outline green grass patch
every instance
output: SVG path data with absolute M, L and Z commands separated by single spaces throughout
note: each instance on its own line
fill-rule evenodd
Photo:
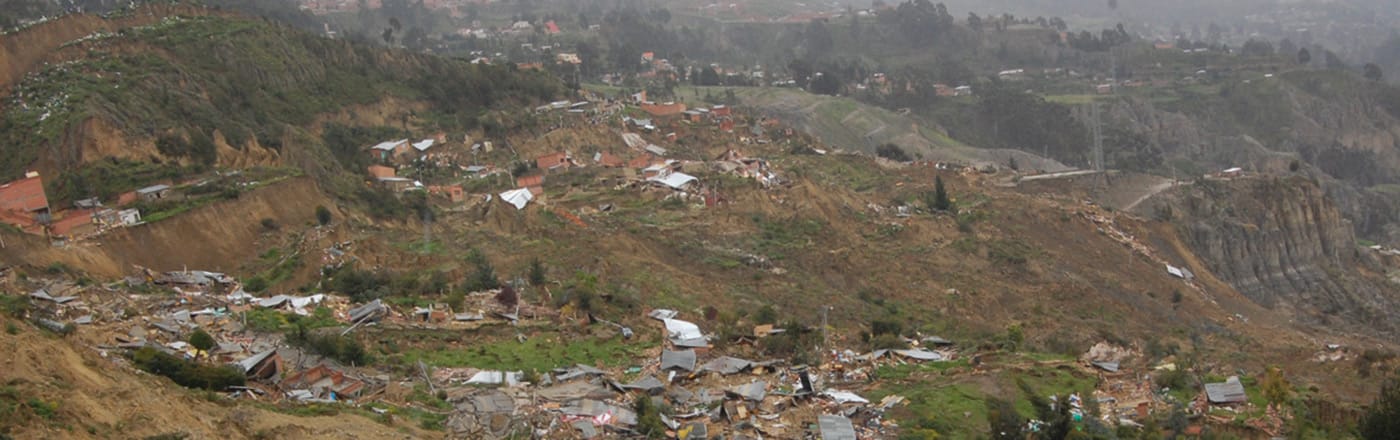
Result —
M 524 371 L 545 371 L 574 364 L 620 366 L 633 362 L 651 343 L 645 342 L 627 343 L 618 338 L 603 340 L 592 338 L 577 339 L 565 341 L 556 333 L 542 333 L 526 339 L 523 343 L 515 340 L 498 341 L 467 348 L 431 350 L 415 349 L 404 351 L 404 359 L 409 365 L 420 360 L 429 365 L 440 367 L 470 367 L 495 370 Z

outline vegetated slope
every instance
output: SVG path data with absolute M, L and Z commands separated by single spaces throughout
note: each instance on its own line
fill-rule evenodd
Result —
M 977 148 L 968 146 L 947 136 L 937 124 L 922 120 L 919 116 L 901 113 L 862 103 L 853 99 L 815 94 L 792 88 L 701 88 L 697 90 L 717 95 L 733 89 L 740 104 L 753 108 L 759 114 L 774 116 L 799 129 L 820 139 L 822 143 L 853 151 L 874 154 L 877 147 L 888 143 L 898 145 L 912 156 L 930 160 L 1005 164 L 1013 157 L 1028 168 L 1060 171 L 1070 168 L 1060 163 L 1018 150 Z
M 0 322 L 16 331 L 0 333 L 0 348 L 7 354 L 0 362 L 0 379 L 4 384 L 0 391 L 0 402 L 7 411 L 0 413 L 0 431 L 13 438 L 144 438 L 166 434 L 202 438 L 410 438 L 423 434 L 408 426 L 389 426 L 368 417 L 346 414 L 301 417 L 276 413 L 247 404 L 233 404 L 217 394 L 206 399 L 161 377 L 139 372 L 116 351 L 102 352 L 88 348 L 87 343 L 109 343 L 110 335 L 88 334 L 90 328 L 81 328 L 65 339 L 5 315 Z
M 612 320 L 641 319 L 646 308 L 665 307 L 697 314 L 707 306 L 717 307 L 723 317 L 711 323 L 723 334 L 742 334 L 761 306 L 772 303 L 784 320 L 816 326 L 825 306 L 841 347 L 863 346 L 857 336 L 873 319 L 888 320 L 975 346 L 993 347 L 1010 343 L 1037 351 L 1077 354 L 1104 338 L 1126 344 L 1200 346 L 1200 355 L 1236 367 L 1251 368 L 1265 364 L 1306 365 L 1320 338 L 1372 344 L 1378 341 L 1341 330 L 1298 325 L 1235 292 L 1189 249 L 1174 229 L 1082 204 L 1081 198 L 1018 194 L 994 186 L 999 177 L 941 173 L 963 214 L 895 216 L 895 204 L 924 205 L 918 200 L 932 190 L 935 170 L 925 168 L 886 169 L 867 157 L 842 155 L 812 156 L 783 154 L 790 147 L 778 144 L 743 147 L 751 154 L 769 158 L 776 169 L 795 180 L 791 187 L 771 191 L 708 171 L 695 171 L 703 182 L 718 182 L 728 203 L 706 209 L 663 199 L 664 193 L 623 190 L 597 183 L 607 171 L 594 168 L 577 169 L 549 177 L 543 196 L 521 212 L 498 202 L 470 202 L 465 208 L 441 215 L 431 228 L 434 246 L 422 246 L 422 229 L 363 231 L 356 248 L 398 275 L 446 270 L 448 280 L 466 279 L 471 271 L 459 258 L 471 247 L 484 251 L 505 279 L 523 275 L 531 259 L 540 258 L 550 269 L 550 285 L 530 288 L 523 296 L 531 301 L 568 301 L 589 291 L 599 317 Z M 1199 275 L 1193 284 L 1167 275 L 1164 263 L 1187 268 Z M 1298 367 L 1297 381 L 1320 383 L 1332 374 Z M 1356 382 L 1336 377 L 1335 393 L 1355 397 Z M 714 151 L 675 147 L 677 157 L 714 157 Z M 1008 341 L 1011 325 L 1024 330 L 1024 340 Z M 542 142 L 537 151 L 520 144 L 521 155 L 539 154 L 549 147 Z M 581 217 L 583 226 L 565 219 L 561 211 Z M 1127 246 L 1123 237 L 1132 237 L 1137 249 Z
M 103 157 L 202 166 L 224 165 L 285 164 L 301 167 L 316 178 L 334 173 L 336 153 L 352 157 L 356 151 L 330 152 L 323 146 L 314 123 L 319 115 L 341 111 L 345 107 L 373 105 L 390 96 L 428 104 L 426 112 L 399 116 L 397 125 L 434 130 L 464 131 L 479 128 L 479 117 L 495 108 L 519 108 L 562 91 L 557 81 L 541 72 L 519 72 L 504 66 L 473 65 L 464 61 L 389 50 L 323 38 L 264 21 L 229 17 L 201 17 L 170 13 L 151 26 L 126 28 L 115 34 L 94 34 L 67 44 L 44 59 L 53 62 L 29 75 L 14 87 L 0 122 L 0 137 L 8 149 L 0 163 L 0 176 L 11 176 L 33 165 L 44 171 L 72 171 Z M 17 40 L 45 28 L 4 36 Z M 66 21 L 100 20 L 92 17 L 73 16 Z M 57 182 L 59 191 L 80 182 Z

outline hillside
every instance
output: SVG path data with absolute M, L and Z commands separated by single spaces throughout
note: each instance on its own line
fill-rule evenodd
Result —
M 207 16 L 199 9 L 149 7 L 130 14 L 132 18 L 71 15 L 19 32 L 0 36 L 0 45 L 12 52 L 10 70 L 34 68 L 13 86 L 0 120 L 0 137 L 7 151 L 0 163 L 0 176 L 15 176 L 27 168 L 71 177 L 105 159 L 156 163 L 176 176 L 214 167 L 294 165 L 321 179 L 338 175 L 342 161 L 352 173 L 360 171 L 352 159 L 361 145 L 327 147 L 321 137 L 320 117 L 351 108 L 379 114 L 382 124 L 421 131 L 463 133 L 482 129 L 479 118 L 493 110 L 523 108 L 529 103 L 554 97 L 561 91 L 557 81 L 545 75 L 373 47 L 317 37 L 273 23 L 226 16 Z M 108 175 L 102 178 L 51 183 L 51 191 L 79 198 L 89 195 L 108 196 L 125 188 L 108 188 L 106 184 L 120 178 Z M 75 35 L 74 29 L 93 33 Z
M 0 361 L 0 437 L 379 438 L 581 438 L 592 430 L 614 437 L 677 437 L 703 429 L 708 437 L 815 438 L 831 416 L 853 422 L 861 438 L 976 438 L 1037 419 L 1099 439 L 1148 438 L 1200 429 L 1212 437 L 1354 438 L 1356 421 L 1397 362 L 1400 251 L 1361 245 L 1368 228 L 1347 220 L 1358 211 L 1382 225 L 1400 164 L 1388 89 L 1343 75 L 1297 69 L 1268 77 L 1244 68 L 1197 83 L 1125 90 L 1107 96 L 1045 94 L 1045 90 L 1082 92 L 1094 78 L 975 79 L 974 96 L 940 96 L 927 84 L 894 83 L 886 96 L 864 79 L 877 67 L 898 67 L 906 80 L 948 58 L 1018 40 L 1005 51 L 1051 63 L 1078 50 L 1034 51 L 1044 27 L 981 36 L 959 25 L 923 36 L 944 46 L 975 37 L 975 44 L 920 55 L 918 40 L 901 39 L 902 16 L 867 37 L 890 43 L 866 54 L 844 39 L 836 52 L 871 63 L 843 70 L 845 97 L 781 87 L 646 85 L 708 112 L 686 114 L 629 99 L 635 88 L 592 86 L 574 97 L 549 73 L 322 38 L 277 24 L 199 9 L 150 7 L 132 15 L 68 17 L 0 37 L 15 75 L 0 115 L 0 179 L 33 168 L 48 180 L 53 209 L 82 219 L 69 202 L 92 195 L 144 218 L 69 235 L 0 226 L 0 348 L 17 354 Z M 754 49 L 811 51 L 814 28 L 748 22 L 727 39 L 765 39 Z M 1110 172 L 1041 173 L 1091 165 L 1087 104 L 1102 107 Z M 1081 421 L 1049 412 L 1046 396 L 1068 400 L 1087 403 Z M 1239 401 L 1210 402 L 1209 394 L 1232 376 L 1241 380 Z M 901 162 L 872 156 L 890 142 L 919 160 Z M 611 17 L 608 32 L 640 40 L 625 18 Z M 967 64 L 991 69 L 997 56 L 984 53 Z M 948 12 L 918 1 L 920 12 L 941 20 Z M 1166 64 L 1150 74 L 1176 76 L 1186 64 Z M 1231 164 L 1249 169 L 1203 176 Z M 153 182 L 167 188 L 126 193 Z
M 732 91 L 739 105 L 747 107 L 754 113 L 776 118 L 795 128 L 815 137 L 824 144 L 873 155 L 878 147 L 885 144 L 895 144 L 912 156 L 932 161 L 949 161 L 973 164 L 989 164 L 1004 165 L 1012 158 L 1029 168 L 1052 172 L 1070 169 L 1064 165 L 1020 150 L 972 147 L 949 137 L 944 127 L 907 112 L 897 112 L 861 102 L 851 98 L 821 95 L 791 88 L 744 88 L 699 87 L 691 89 L 678 89 L 677 95 L 686 98 L 693 96 L 724 96 Z

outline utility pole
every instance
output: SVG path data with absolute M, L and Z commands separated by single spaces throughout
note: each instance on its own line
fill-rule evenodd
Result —
M 1091 101 L 1091 131 L 1093 138 L 1093 166 L 1098 175 L 1094 180 L 1093 196 L 1096 198 L 1100 195 L 1101 185 L 1106 178 L 1105 173 L 1104 155 L 1102 141 L 1102 133 L 1099 106 L 1097 101 Z

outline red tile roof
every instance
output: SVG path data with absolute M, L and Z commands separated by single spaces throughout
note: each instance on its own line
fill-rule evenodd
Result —
M 0 210 L 5 210 L 25 212 L 31 212 L 45 209 L 49 206 L 43 186 L 42 179 L 37 176 L 26 178 L 0 185 Z

